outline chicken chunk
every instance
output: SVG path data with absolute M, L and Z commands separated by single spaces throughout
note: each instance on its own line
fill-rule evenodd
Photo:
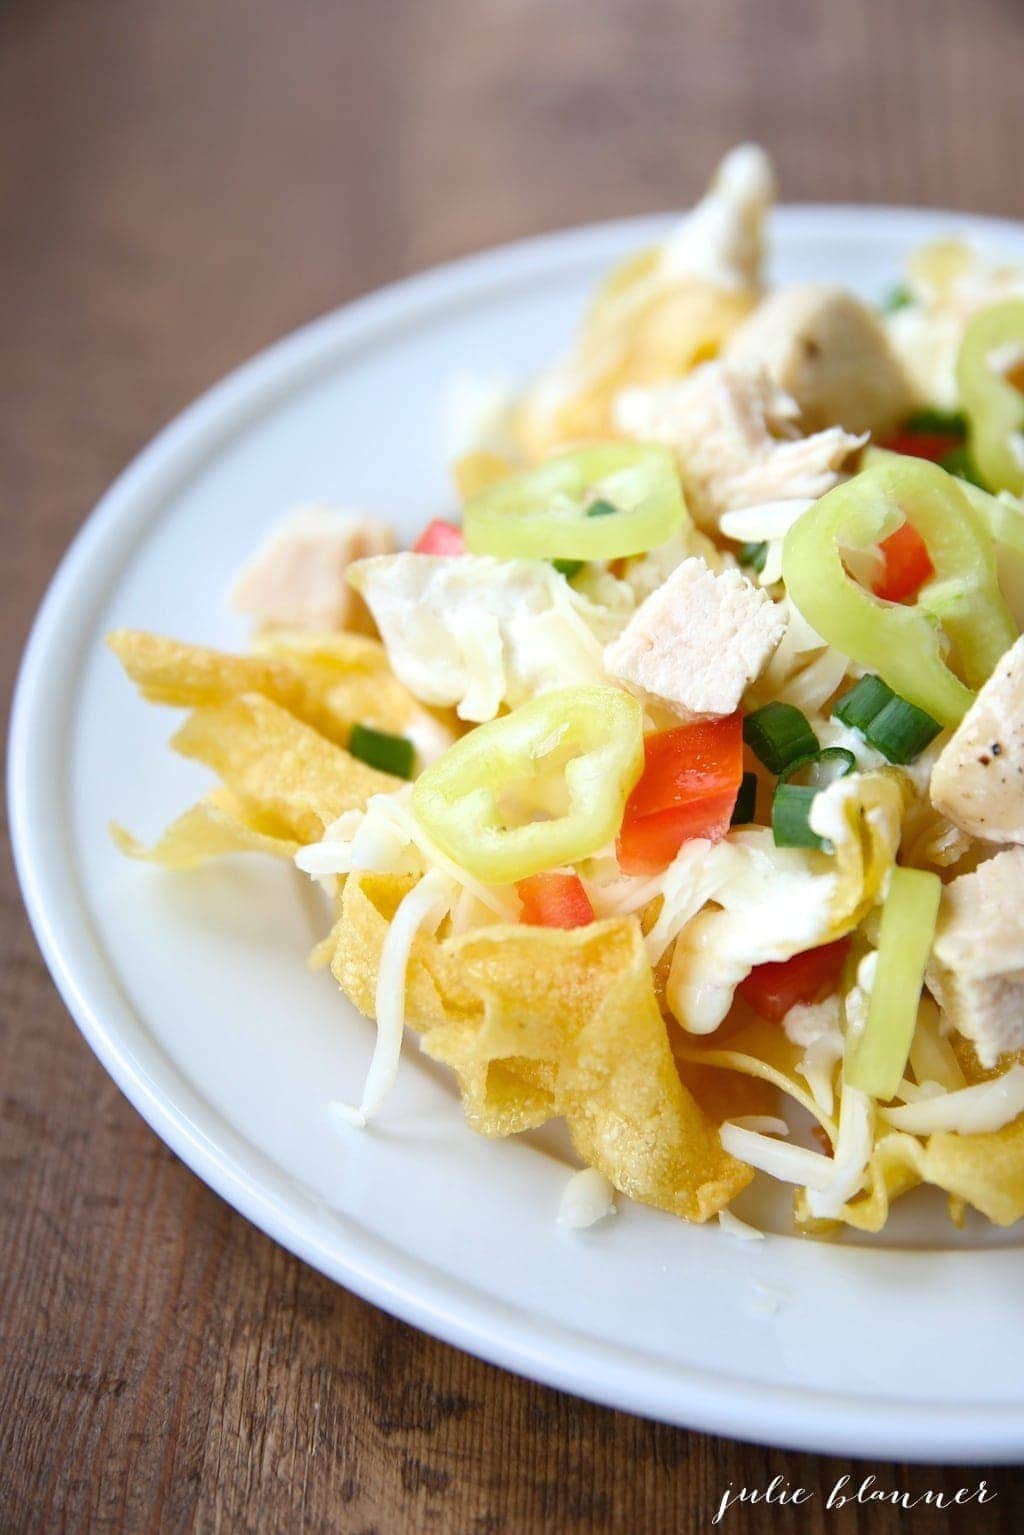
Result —
M 670 235 L 662 249 L 662 272 L 667 278 L 696 277 L 725 286 L 756 287 L 760 282 L 764 251 L 764 225 L 775 195 L 775 181 L 771 162 L 762 147 L 745 143 L 732 149 L 720 163 L 707 193 Z
M 588 312 L 581 335 L 568 356 L 537 379 L 514 414 L 514 430 L 520 448 L 529 460 L 540 460 L 577 442 L 609 436 L 614 398 L 629 385 L 645 385 L 682 374 L 700 359 L 717 355 L 724 342 L 755 305 L 760 294 L 765 221 L 774 193 L 774 175 L 764 150 L 743 144 L 724 158 L 706 195 L 678 224 L 662 244 L 635 252 L 609 274 Z
M 701 558 L 685 559 L 667 580 L 643 602 L 619 637 L 604 649 L 606 671 L 644 698 L 666 704 L 685 721 L 731 714 L 737 708 L 745 688 L 760 674 L 783 634 L 784 622 L 770 598 L 734 569 L 715 574 Z
M 1024 635 L 1004 655 L 937 760 L 931 776 L 930 796 L 934 806 L 961 830 L 990 842 L 1024 844 Z
M 1024 1048 L 1024 849 L 1014 848 L 1003 851 L 971 872 L 957 878 L 944 888 L 934 947 L 927 974 L 928 985 L 958 1032 L 973 1042 L 982 1067 L 992 1068 L 1002 1054 Z
M 878 319 L 858 298 L 841 288 L 807 283 L 779 288 L 766 297 L 731 337 L 722 355 L 733 362 L 763 364 L 773 383 L 795 399 L 805 428 L 811 432 L 837 425 L 857 434 L 868 430 L 880 437 L 892 432 L 919 402 L 916 390 L 894 352 Z
M 351 628 L 373 629 L 365 605 L 346 579 L 348 566 L 362 557 L 391 553 L 397 546 L 392 528 L 384 521 L 318 504 L 297 508 L 277 525 L 239 572 L 228 598 L 234 611 L 253 617 L 262 624 L 323 631 Z
M 680 381 L 621 392 L 615 403 L 615 424 L 626 437 L 667 444 L 675 450 L 688 506 L 701 527 L 715 531 L 724 512 L 766 502 L 822 496 L 839 481 L 845 461 L 864 441 L 836 426 L 808 437 L 800 434 L 798 405 L 772 383 L 762 368 L 716 361 L 704 364 Z

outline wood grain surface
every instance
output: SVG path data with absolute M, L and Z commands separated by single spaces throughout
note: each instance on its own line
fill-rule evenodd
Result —
M 0 5 L 0 462 L 3 532 L 0 662 L 8 685 L 34 609 L 63 548 L 111 478 L 168 418 L 237 361 L 335 303 L 429 263 L 536 230 L 688 202 L 725 146 L 756 135 L 776 152 L 788 198 L 924 202 L 1024 216 L 1020 147 L 1024 11 L 1018 0 L 706 0 L 82 0 L 8 0 Z M 0 1053 L 0 1531 L 97 1531 L 360 1532 L 615 1532 L 649 1535 L 707 1529 L 727 1484 L 765 1487 L 776 1474 L 819 1494 L 810 1505 L 734 1510 L 717 1528 L 758 1532 L 1018 1531 L 1024 1508 L 1012 1470 L 853 1465 L 721 1441 L 604 1410 L 514 1378 L 410 1330 L 324 1280 L 247 1225 L 176 1161 L 121 1098 L 87 1050 L 51 987 L 5 865 L 0 928 L 4 947 Z M 960 1515 L 863 1507 L 826 1512 L 822 1496 L 841 1474 L 869 1471 L 887 1488 L 951 1490 L 985 1477 L 998 1499 Z

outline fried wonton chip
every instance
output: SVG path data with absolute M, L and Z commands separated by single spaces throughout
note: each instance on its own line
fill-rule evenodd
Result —
M 292 666 L 269 657 L 230 654 L 142 631 L 120 629 L 109 634 L 107 642 L 146 701 L 178 707 L 193 708 L 220 704 L 242 694 L 259 693 L 328 736 L 340 740 L 347 739 L 348 720 L 333 720 L 322 696 L 301 673 Z
M 708 1070 L 715 1069 L 727 1078 L 739 1075 L 767 1084 L 793 1099 L 818 1122 L 830 1141 L 835 1145 L 838 1131 L 834 1118 L 825 1112 L 815 1099 L 797 1068 L 803 1053 L 802 1048 L 790 1042 L 782 1028 L 752 1016 L 739 1027 L 720 1036 L 716 1034 L 697 1039 L 680 1031 L 673 1041 L 677 1059 Z M 756 1110 L 730 1110 L 730 1117 L 736 1113 Z
M 417 739 L 442 749 L 462 731 L 452 711 L 426 709 L 393 672 L 385 648 L 379 640 L 344 632 L 313 634 L 304 631 L 271 630 L 256 638 L 257 651 L 295 669 L 322 701 L 333 722 L 345 723 L 345 734 L 338 737 L 340 744 L 347 743 L 349 726 L 357 722 L 381 731 L 397 734 L 410 733 Z
M 574 352 L 560 368 L 542 377 L 524 398 L 513 424 L 524 453 L 534 461 L 578 442 L 615 435 L 613 408 L 616 395 L 627 387 L 653 383 L 681 375 L 714 356 L 757 301 L 754 291 L 725 287 L 694 276 L 665 281 L 646 262 L 636 259 L 609 283 L 592 310 Z
M 346 810 L 363 807 L 372 794 L 393 792 L 402 781 L 367 766 L 262 695 L 252 694 L 193 711 L 172 740 L 172 746 L 185 757 L 197 760 L 214 770 L 231 792 L 278 836 L 307 844 L 320 839 L 327 827 Z
M 751 1172 L 721 1149 L 716 1125 L 680 1079 L 654 993 L 639 924 L 624 918 L 569 931 L 497 924 L 461 936 L 438 939 L 419 936 L 413 946 L 407 981 L 407 1019 L 421 1033 L 424 1052 L 457 1072 L 468 1123 L 482 1133 L 500 1137 L 563 1116 L 582 1161 L 602 1171 L 622 1193 L 691 1220 L 705 1220 L 725 1206 L 751 1179 Z M 379 957 L 388 921 L 411 882 L 407 877 L 363 875 L 346 880 L 332 969 L 344 991 L 362 1011 L 372 1015 Z
M 127 856 L 174 870 L 191 869 L 216 858 L 240 852 L 261 853 L 287 860 L 293 857 L 299 845 L 295 840 L 277 836 L 260 824 L 260 817 L 227 790 L 218 788 L 172 823 L 153 846 L 147 848 L 116 822 L 111 824 L 111 834 L 117 846 Z
M 961 1224 L 964 1203 L 973 1206 L 995 1224 L 1008 1227 L 1024 1216 L 1024 1115 L 995 1131 L 965 1135 L 942 1130 L 923 1138 L 891 1130 L 881 1135 L 874 1149 L 865 1192 L 842 1208 L 840 1220 L 860 1230 L 873 1233 L 884 1227 L 893 1199 L 922 1183 L 936 1186 L 950 1195 L 950 1214 L 955 1224 Z M 1004 1055 L 994 1069 L 981 1068 L 971 1042 L 953 1035 L 954 1049 L 969 1085 L 996 1078 L 1017 1064 L 1024 1064 L 1024 1051 Z M 811 1231 L 818 1225 L 808 1217 L 802 1193 L 796 1201 L 797 1219 Z
M 932 1185 L 949 1193 L 954 1220 L 963 1202 L 973 1206 L 996 1225 L 1010 1226 L 1024 1216 L 1024 1115 L 998 1131 L 971 1135 L 936 1132 L 923 1141 L 904 1132 L 889 1132 L 878 1141 L 870 1163 L 866 1191 L 841 1209 L 838 1220 L 859 1230 L 874 1234 L 886 1224 L 891 1204 L 898 1196 L 923 1183 Z M 826 1229 L 829 1223 L 815 1222 L 808 1214 L 803 1191 L 796 1198 L 796 1220 L 810 1232 Z
M 460 501 L 464 503 L 474 496 L 508 478 L 516 472 L 516 465 L 503 456 L 486 449 L 475 449 L 462 455 L 453 463 L 451 471 Z
M 338 744 L 346 744 L 353 723 L 358 723 L 399 734 L 427 713 L 392 673 L 382 644 L 369 638 L 347 634 L 309 635 L 280 630 L 259 640 L 260 655 L 234 655 L 139 631 L 119 630 L 108 636 L 108 643 L 143 696 L 151 702 L 189 708 L 217 705 L 244 694 L 259 693 Z

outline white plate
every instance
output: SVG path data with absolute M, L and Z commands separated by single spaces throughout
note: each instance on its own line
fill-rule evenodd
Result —
M 1017 1460 L 1024 1451 L 1024 1314 L 1017 1235 L 990 1235 L 979 1221 L 959 1237 L 927 1197 L 905 1214 L 885 1246 L 822 1245 L 779 1234 L 743 1247 L 716 1227 L 694 1228 L 624 1201 L 618 1216 L 581 1235 L 554 1224 L 567 1166 L 558 1136 L 489 1143 L 465 1129 L 449 1079 L 410 1048 L 379 1127 L 364 1133 L 337 1127 L 327 1112 L 332 1097 L 357 1098 L 373 1035 L 324 975 L 305 970 L 305 955 L 326 920 L 312 891 L 287 869 L 240 859 L 189 875 L 168 875 L 121 860 L 105 835 L 111 815 L 150 835 L 206 785 L 206 775 L 165 751 L 173 716 L 140 703 L 101 643 L 105 630 L 127 623 L 213 643 L 240 644 L 244 636 L 221 607 L 228 577 L 265 528 L 291 503 L 320 496 L 391 513 L 407 535 L 450 504 L 436 425 L 440 385 L 460 368 L 525 375 L 564 345 L 591 285 L 620 254 L 659 235 L 665 219 L 587 228 L 490 253 L 401 284 L 320 321 L 246 365 L 168 428 L 111 489 L 69 552 L 42 607 L 24 662 L 13 719 L 9 780 L 13 837 L 26 902 L 47 962 L 72 1014 L 106 1068 L 159 1135 L 211 1186 L 278 1241 L 348 1287 L 425 1330 L 523 1374 L 641 1414 L 764 1442 L 887 1458 Z M 895 280 L 906 251 L 932 235 L 964 227 L 990 247 L 1024 258 L 1024 229 L 960 216 L 869 209 L 807 208 L 780 211 L 773 226 L 778 276 L 840 280 L 875 298 Z

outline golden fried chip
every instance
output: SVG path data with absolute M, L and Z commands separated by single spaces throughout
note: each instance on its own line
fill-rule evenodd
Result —
M 148 849 L 117 823 L 111 823 L 110 829 L 114 842 L 126 856 L 155 863 L 168 869 L 181 870 L 197 867 L 215 858 L 239 852 L 254 852 L 291 860 L 300 845 L 296 841 L 276 836 L 262 827 L 258 816 L 252 815 L 247 807 L 227 790 L 220 787 L 168 826 L 156 843 Z
M 694 277 L 666 281 L 650 270 L 650 258 L 641 252 L 598 298 L 572 356 L 555 374 L 542 377 L 523 399 L 513 419 L 513 428 L 526 456 L 536 462 L 565 447 L 615 434 L 614 401 L 621 389 L 677 378 L 714 356 L 757 301 L 754 291 L 725 288 Z
M 349 726 L 358 723 L 393 734 L 412 734 L 415 738 L 435 742 L 440 749 L 462 731 L 452 711 L 426 709 L 392 672 L 385 648 L 378 640 L 348 633 L 312 633 L 289 630 L 267 631 L 256 639 L 257 651 L 291 667 L 303 678 L 313 696 L 317 697 L 336 728 L 328 734 L 340 744 L 347 744 Z
M 121 629 L 108 634 L 107 642 L 147 702 L 190 708 L 221 704 L 241 694 L 259 693 L 333 739 L 346 740 L 351 720 L 334 716 L 323 695 L 302 672 L 285 662 L 267 657 L 229 654 L 141 631 Z
M 452 1066 L 459 1076 L 471 1118 L 487 1131 L 492 1110 L 490 1072 L 496 1061 L 522 1075 L 530 1068 L 537 1100 L 550 1093 L 553 1113 L 564 1118 L 581 1160 L 603 1172 L 619 1190 L 639 1200 L 693 1220 L 706 1220 L 750 1181 L 751 1173 L 722 1150 L 715 1127 L 683 1084 L 673 1061 L 665 1023 L 657 1006 L 639 924 L 625 918 L 570 931 L 501 925 L 446 940 L 441 946 L 457 971 L 461 985 L 483 1002 L 483 1021 L 439 1025 L 424 1034 L 424 1052 Z
M 762 1082 L 789 1096 L 817 1121 L 834 1145 L 837 1135 L 835 1119 L 822 1110 L 795 1068 L 804 1051 L 789 1040 L 782 1029 L 753 1016 L 740 1027 L 723 1038 L 713 1035 L 701 1037 L 684 1034 L 680 1031 L 673 1035 L 673 1046 L 678 1060 L 708 1071 L 715 1069 L 728 1076 L 738 1075 Z M 758 1110 L 734 1109 L 728 1114 L 758 1112 Z
M 841 1209 L 839 1220 L 857 1229 L 873 1233 L 885 1226 L 892 1200 L 922 1183 L 937 1187 L 951 1196 L 951 1219 L 962 1218 L 962 1203 L 970 1204 L 996 1225 L 1009 1226 L 1024 1216 L 1024 1115 L 995 1132 L 966 1135 L 937 1131 L 923 1141 L 902 1131 L 885 1134 L 876 1144 L 869 1167 L 866 1191 Z M 820 1228 L 808 1215 L 805 1197 L 801 1190 L 795 1205 L 798 1222 L 811 1232 Z
M 499 923 L 458 937 L 416 936 L 407 975 L 407 1023 L 422 1033 L 423 1052 L 456 1071 L 468 1124 L 483 1134 L 502 1137 L 563 1116 L 582 1161 L 601 1170 L 622 1193 L 692 1220 L 705 1220 L 725 1205 L 752 1179 L 750 1170 L 722 1151 L 715 1121 L 702 1110 L 675 1068 L 665 1023 L 657 1007 L 639 925 L 619 919 L 567 932 Z M 345 880 L 332 969 L 343 991 L 366 1015 L 374 1014 L 376 978 L 387 925 L 414 878 L 363 874 Z M 752 1112 L 750 1097 L 732 1097 L 729 1112 Z
M 393 792 L 401 781 L 366 765 L 260 694 L 252 694 L 193 711 L 174 737 L 171 745 L 185 757 L 204 762 L 242 802 L 260 815 L 275 835 L 307 844 L 320 839 L 325 829 L 346 810 L 363 807 L 372 794 Z
M 119 630 L 108 636 L 108 643 L 145 699 L 151 702 L 190 708 L 221 704 L 243 694 L 259 693 L 341 746 L 347 743 L 352 725 L 358 723 L 399 735 L 418 723 L 429 739 L 435 735 L 442 746 L 453 733 L 450 722 L 425 710 L 391 671 L 383 645 L 367 637 L 343 633 L 318 635 L 291 631 L 270 631 L 257 639 L 258 655 L 233 655 L 139 631 Z
M 502 455 L 487 450 L 479 449 L 464 454 L 453 462 L 451 472 L 460 501 L 464 503 L 473 496 L 508 478 L 516 472 L 516 466 Z

